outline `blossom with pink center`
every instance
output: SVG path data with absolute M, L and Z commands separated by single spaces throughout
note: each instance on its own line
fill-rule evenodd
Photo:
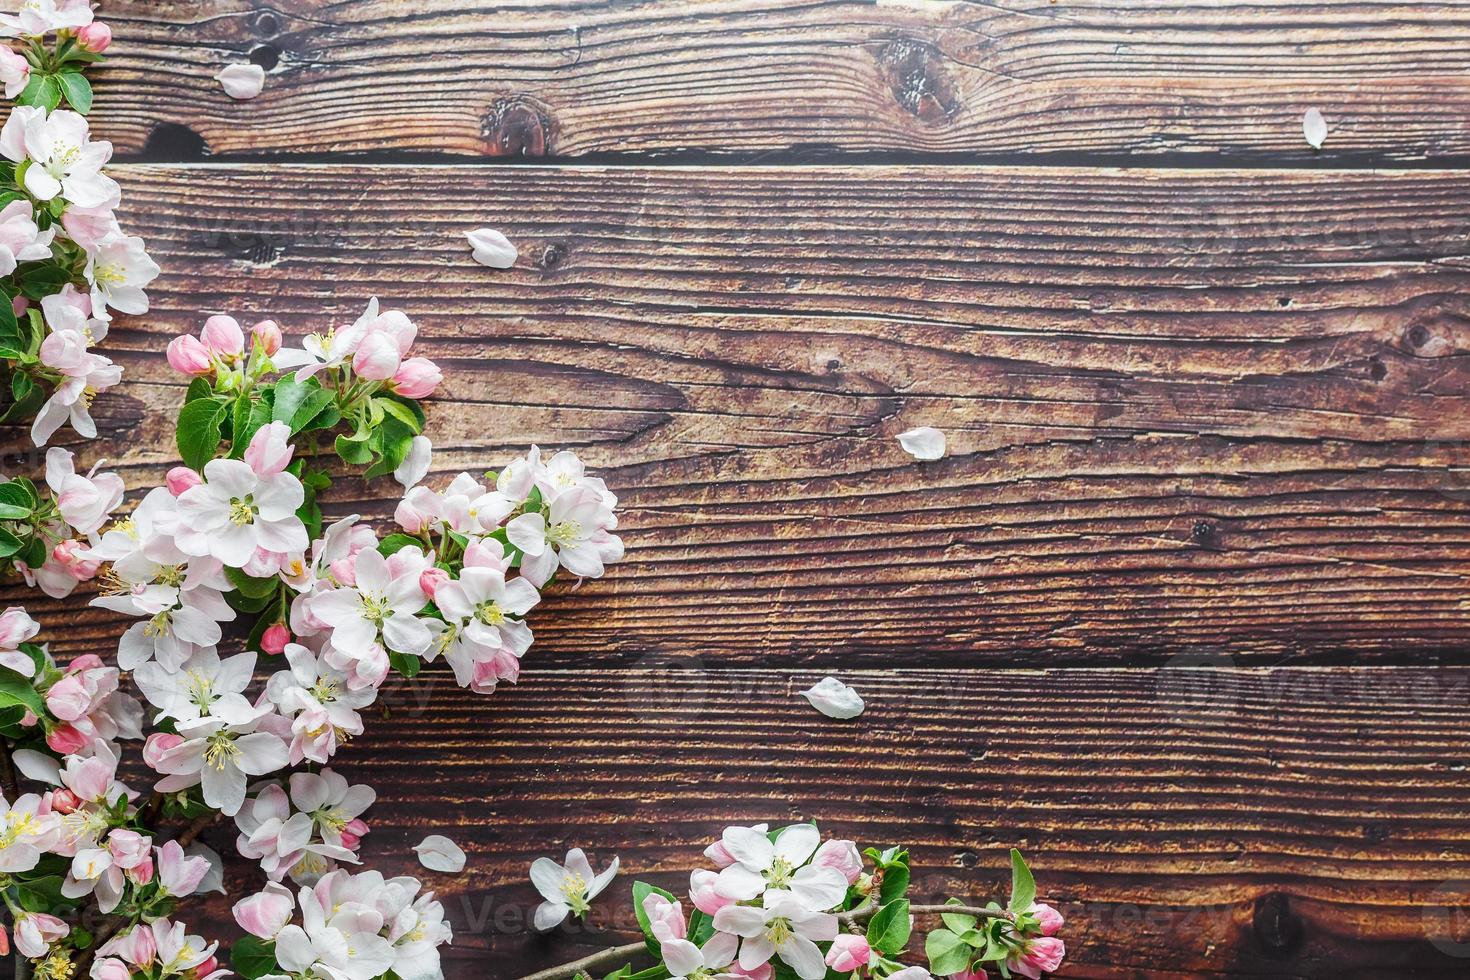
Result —
M 43 341 L 38 352 L 41 365 L 61 375 L 61 379 L 33 421 L 31 431 L 32 441 L 38 446 L 44 445 L 63 423 L 69 422 L 76 432 L 86 438 L 95 438 L 96 427 L 90 413 L 90 405 L 96 394 L 117 384 L 121 380 L 122 370 L 107 358 L 89 351 L 93 338 L 82 330 L 54 329 Z
M 376 689 L 370 686 L 355 690 L 349 687 L 347 675 L 322 662 L 312 650 L 299 644 L 289 643 L 283 648 L 290 669 L 277 672 L 267 682 L 266 695 L 276 706 L 281 715 L 291 719 L 290 761 L 295 766 L 306 760 L 326 764 L 342 743 L 365 730 L 359 711 L 376 700 Z
M 406 654 L 422 655 L 433 640 L 428 626 L 417 615 L 428 601 L 418 580 L 429 563 L 417 548 L 408 547 L 399 551 L 393 564 L 375 550 L 364 550 L 357 554 L 353 567 L 355 585 L 320 592 L 308 599 L 312 614 L 332 629 L 330 640 L 331 650 L 324 652 L 328 664 L 346 671 L 350 662 L 364 656 L 375 645 Z
M 90 141 L 86 117 L 69 110 L 48 110 L 37 106 L 16 106 L 0 132 L 0 154 L 17 164 L 29 161 L 24 177 L 25 190 L 39 201 L 49 201 L 59 196 L 80 207 L 92 207 L 106 203 L 117 190 L 116 182 L 101 173 L 101 168 L 112 156 L 112 143 L 105 141 Z
M 0 46 L 0 84 L 4 84 L 4 92 L 7 99 L 14 100 L 26 87 L 30 81 L 31 66 L 26 59 L 7 46 Z
M 154 787 L 161 792 L 175 792 L 193 785 L 201 785 L 205 803 L 233 817 L 244 804 L 246 785 L 250 778 L 272 773 L 288 764 L 287 743 L 260 723 L 270 709 L 262 707 L 260 717 L 242 723 L 228 724 L 218 718 L 206 717 L 177 725 L 185 741 L 159 754 L 157 770 L 166 776 Z
M 268 882 L 262 890 L 235 903 L 232 910 L 236 922 L 249 934 L 271 942 L 290 921 L 294 913 L 295 905 L 292 893 L 287 887 L 276 882 Z
M 487 679 L 491 690 L 500 671 L 491 672 L 487 678 L 478 669 L 479 665 L 505 658 L 518 659 L 530 646 L 533 635 L 522 619 L 539 600 L 539 593 L 526 579 L 519 577 L 507 581 L 497 568 L 467 567 L 462 569 L 459 579 L 446 582 L 437 588 L 434 600 L 445 620 L 426 656 L 430 661 L 442 652 L 455 671 L 457 681 L 464 687 L 477 683 L 483 688 Z
M 818 849 L 812 859 L 812 865 L 816 867 L 830 867 L 841 873 L 849 884 L 854 883 L 861 874 L 864 866 L 863 859 L 853 841 L 833 839 L 825 842 Z
M 643 905 L 654 939 L 658 942 L 660 958 L 674 980 L 688 980 L 692 977 L 707 978 L 733 962 L 738 945 L 738 938 L 726 933 L 715 933 L 702 948 L 685 938 L 685 920 L 679 902 L 672 902 L 655 892 L 645 897 Z
M 596 490 L 586 487 L 576 487 L 552 497 L 546 512 L 527 512 L 511 520 L 505 527 L 509 542 L 523 552 L 522 575 L 539 587 L 551 578 L 560 565 L 578 577 L 601 577 L 606 563 L 619 560 L 623 553 L 622 541 L 611 532 L 617 525 L 616 515 Z
M 719 894 L 742 902 L 756 899 L 769 889 L 780 890 L 790 894 L 806 907 L 816 911 L 825 911 L 838 905 L 846 896 L 848 884 L 843 873 L 829 866 L 820 867 L 807 863 L 819 847 L 820 836 L 816 827 L 810 824 L 796 824 L 783 829 L 773 841 L 767 835 L 751 828 L 731 827 L 722 832 L 722 843 L 735 862 L 720 871 L 715 887 Z
M 242 856 L 259 861 L 262 869 L 271 881 L 279 881 L 289 873 L 294 880 L 314 879 L 331 868 L 324 859 L 344 860 L 355 863 L 357 859 L 353 852 L 341 846 L 313 840 L 314 824 L 310 814 L 293 811 L 286 790 L 275 783 L 263 788 L 253 800 L 247 802 L 236 816 L 236 824 L 240 832 L 236 848 Z
M 36 666 L 31 657 L 17 648 L 37 635 L 41 626 L 25 612 L 25 608 L 12 606 L 0 613 L 0 665 L 15 671 L 28 678 L 35 674 Z

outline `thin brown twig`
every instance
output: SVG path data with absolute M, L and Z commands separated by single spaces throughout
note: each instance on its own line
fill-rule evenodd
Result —
M 521 978 L 521 980 L 570 980 L 583 972 L 597 970 L 631 958 L 646 949 L 646 944 L 642 941 L 611 948 L 563 965 L 546 969 Z
M 18 778 L 11 757 L 12 748 L 9 739 L 0 739 L 0 778 L 3 782 L 4 790 L 7 796 L 12 802 L 20 795 Z

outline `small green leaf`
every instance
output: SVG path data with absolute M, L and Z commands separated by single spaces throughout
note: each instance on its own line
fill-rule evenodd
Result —
M 280 972 L 276 962 L 274 944 L 266 942 L 254 936 L 247 935 L 235 941 L 231 949 L 231 963 L 235 971 L 245 980 L 255 980 L 266 975 Z
M 1035 901 L 1036 889 L 1034 878 L 1019 850 L 1013 848 L 1011 852 L 1012 872 L 1011 896 L 1008 908 L 1013 913 L 1025 912 Z
M 348 437 L 339 435 L 335 441 L 335 448 L 337 453 L 345 462 L 355 465 L 362 465 L 368 463 L 372 458 L 372 451 L 365 443 L 352 440 Z
M 418 538 L 400 533 L 395 533 L 387 536 L 378 543 L 378 551 L 385 557 L 392 556 L 405 547 L 417 547 L 422 548 L 423 542 Z
M 196 400 L 185 404 L 180 412 L 177 431 L 177 442 L 184 465 L 200 471 L 206 463 L 215 457 L 220 444 L 222 426 L 229 409 L 228 403 L 218 398 Z
M 963 933 L 974 928 L 978 921 L 975 916 L 957 913 L 942 913 L 941 918 L 947 927 L 956 933 Z M 946 904 L 955 905 L 963 905 L 958 899 L 950 898 Z
M 279 587 L 279 579 L 273 576 L 268 578 L 255 578 L 245 574 L 242 570 L 226 566 L 225 571 L 228 579 L 233 586 L 244 595 L 250 598 L 261 598 L 275 594 Z
M 900 898 L 881 907 L 868 923 L 867 939 L 869 946 L 889 956 L 897 956 L 905 950 L 911 931 L 911 924 L 909 916 L 909 902 Z
M 78 112 L 84 115 L 88 113 L 92 107 L 93 95 L 91 87 L 87 79 L 78 72 L 64 72 L 57 77 L 60 88 L 70 106 Z
M 36 690 L 32 680 L 9 668 L 0 668 L 0 707 L 12 705 L 22 705 L 40 717 L 46 717 L 46 709 L 44 699 Z
M 418 674 L 421 668 L 421 662 L 419 657 L 390 650 L 388 656 L 391 666 L 406 678 L 413 678 Z
M 925 952 L 928 959 L 930 972 L 937 976 L 947 976 L 964 972 L 969 967 L 972 950 L 956 934 L 945 929 L 932 930 L 927 936 L 925 943 Z
M 883 872 L 883 877 L 879 895 L 879 903 L 885 905 L 905 896 L 910 880 L 910 870 L 906 864 L 895 863 L 886 867 Z

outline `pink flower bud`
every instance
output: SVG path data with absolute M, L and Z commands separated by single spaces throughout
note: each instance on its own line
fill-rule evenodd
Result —
M 93 694 L 83 676 L 77 672 L 65 675 L 49 688 L 44 696 L 48 711 L 56 718 L 68 722 L 76 721 L 89 714 L 93 704 Z
M 236 903 L 232 909 L 235 918 L 240 927 L 252 935 L 265 940 L 273 940 L 288 923 L 294 911 L 294 902 L 291 892 L 283 885 L 269 882 L 261 892 L 247 897 Z
M 735 859 L 725 846 L 722 841 L 716 841 L 704 850 L 704 856 L 718 867 L 722 869 L 735 864 Z
M 284 623 L 274 623 L 263 632 L 260 642 L 262 651 L 268 654 L 277 655 L 282 654 L 287 646 L 292 640 L 291 633 Z
M 78 542 L 69 539 L 61 542 L 53 549 L 52 558 L 63 567 L 68 574 L 79 581 L 87 581 L 94 577 L 100 569 L 101 565 L 99 561 L 84 559 L 77 555 Z
M 749 978 L 749 980 L 772 980 L 774 971 L 769 962 L 747 970 L 736 963 L 726 968 L 732 976 Z
M 237 320 L 228 315 L 216 315 L 207 319 L 202 329 L 200 338 L 205 348 L 215 355 L 226 356 L 242 354 L 244 347 L 244 334 Z
M 386 381 L 392 379 L 398 370 L 401 356 L 397 342 L 389 334 L 380 331 L 367 334 L 360 343 L 352 361 L 353 371 L 361 378 L 374 381 Z
M 52 791 L 50 795 L 50 803 L 52 811 L 65 815 L 73 812 L 80 807 L 81 801 L 74 792 L 69 789 L 61 788 Z
M 104 667 L 104 663 L 97 654 L 84 654 L 76 657 L 65 666 L 65 673 L 72 673 L 96 669 Z
M 826 964 L 834 970 L 840 973 L 855 971 L 867 964 L 871 958 L 871 948 L 863 936 L 847 933 L 841 933 L 833 941 L 825 960 Z
M 114 957 L 108 957 L 97 960 L 92 966 L 90 975 L 93 980 L 131 980 L 131 970 L 122 960 Z
M 402 362 L 392 379 L 394 391 L 405 397 L 417 399 L 426 397 L 432 393 L 443 380 L 442 372 L 430 359 L 422 357 L 414 357 Z
M 291 460 L 295 447 L 289 442 L 290 428 L 285 422 L 274 421 L 257 429 L 243 455 L 246 463 L 260 476 L 270 476 L 283 472 Z
M 355 560 L 351 558 L 343 558 L 332 562 L 329 567 L 330 574 L 341 586 L 354 587 L 356 583 L 355 572 Z
M 268 357 L 278 352 L 282 345 L 282 332 L 274 320 L 267 319 L 256 323 L 251 330 L 251 334 L 260 344 L 262 349 Z
M 420 589 L 432 600 L 438 588 L 450 580 L 449 574 L 443 569 L 436 567 L 431 567 L 422 572 L 419 578 Z
M 99 54 L 105 51 L 110 45 L 112 41 L 112 31 L 108 25 L 100 21 L 94 21 L 78 29 L 76 37 L 79 46 L 88 51 Z
M 155 732 L 147 737 L 142 753 L 145 762 L 150 768 L 157 769 L 164 753 L 183 743 L 185 739 L 176 734 L 163 732 Z
M 112 941 L 108 944 L 108 951 L 116 953 L 135 966 L 146 967 L 152 963 L 158 952 L 153 930 L 150 926 L 140 923 L 120 938 Z
M 1038 920 L 1038 927 L 1041 935 L 1050 937 L 1060 930 L 1064 923 L 1062 915 L 1051 906 L 1043 903 L 1035 903 L 1027 911 Z
M 219 966 L 217 958 L 212 955 L 206 959 L 194 968 L 194 973 L 196 977 L 206 977 L 217 970 Z
M 175 466 L 168 471 L 165 479 L 168 490 L 173 496 L 178 497 L 188 490 L 203 483 L 201 475 L 189 467 L 183 466 Z
M 48 732 L 45 738 L 46 743 L 52 750 L 64 755 L 74 754 L 90 744 L 90 739 L 78 729 L 68 723 L 62 723 Z
M 720 895 L 715 889 L 715 883 L 718 877 L 717 873 L 704 869 L 691 872 L 690 885 L 690 898 L 695 907 L 708 915 L 713 915 L 722 908 L 734 904 L 734 900 Z
M 818 849 L 812 860 L 813 865 L 820 867 L 830 867 L 842 873 L 849 884 L 853 883 L 863 871 L 863 860 L 853 841 L 833 839 L 826 842 Z
M 167 346 L 166 354 L 168 362 L 173 369 L 181 373 L 192 376 L 201 376 L 211 374 L 214 369 L 208 350 L 200 341 L 189 335 L 182 335 L 173 339 Z
M 155 873 L 155 865 L 151 856 L 146 856 L 136 865 L 126 871 L 127 876 L 139 885 L 146 885 L 153 880 Z
M 1013 971 L 1022 972 L 1029 976 L 1036 971 L 1048 973 L 1056 971 L 1060 966 L 1065 956 L 1065 947 L 1062 940 L 1051 937 L 1039 937 L 1030 941 L 1024 952 L 1016 956 L 1012 956 L 1008 964 Z

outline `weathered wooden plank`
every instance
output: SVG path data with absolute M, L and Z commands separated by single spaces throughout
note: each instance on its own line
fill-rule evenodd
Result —
M 547 609 L 538 633 L 540 664 L 695 655 L 719 662 L 905 663 L 1158 661 L 1209 652 L 1265 664 L 1295 658 L 1460 656 L 1470 635 L 1470 475 L 1465 254 L 1470 208 L 1462 173 L 1226 173 L 914 168 L 696 170 L 274 167 L 124 168 L 130 226 L 146 236 L 165 267 L 150 316 L 121 322 L 107 343 L 128 368 L 129 386 L 97 403 L 111 437 L 86 451 L 109 457 L 141 485 L 171 463 L 171 418 L 183 389 L 160 355 L 167 337 L 220 310 L 276 318 L 294 334 L 351 320 L 374 293 L 419 321 L 424 352 L 449 364 L 447 386 L 430 413 L 440 472 L 494 466 L 529 443 L 577 447 L 623 496 L 629 559 L 607 580 Z M 459 232 L 490 221 L 522 248 L 517 268 L 499 273 L 473 264 Z M 900 452 L 893 435 L 921 423 L 948 431 L 951 457 L 921 465 Z M 66 642 L 87 645 L 119 626 L 75 600 L 39 608 L 77 622 Z M 395 487 L 340 485 L 335 506 L 382 518 L 391 512 Z
M 267 0 L 110 0 L 105 14 L 120 29 L 116 63 L 100 75 L 98 120 L 123 151 L 173 161 L 211 154 L 406 153 L 577 158 L 592 154 L 736 153 L 745 155 L 884 152 L 1076 159 L 1078 155 L 1306 164 L 1315 158 L 1300 133 L 1303 110 L 1320 105 L 1332 126 L 1323 161 L 1438 161 L 1470 154 L 1470 12 L 1462 3 L 1332 2 L 1078 2 L 927 0 L 685 0 L 505 4 L 468 0 L 271 3 Z M 265 94 L 245 107 L 231 102 L 211 78 L 222 66 L 250 59 L 271 69 Z
M 422 874 L 444 899 L 457 935 L 449 976 L 511 978 L 636 932 L 626 907 L 632 880 L 644 878 L 681 893 L 705 843 L 729 822 L 818 820 L 829 834 L 913 845 L 918 897 L 991 897 L 1006 878 L 1005 848 L 1025 847 L 1046 896 L 1066 914 L 1072 977 L 1463 977 L 1464 906 L 1470 906 L 1470 830 L 1463 817 L 1470 790 L 1470 732 L 1463 720 L 1470 671 L 1406 669 L 1165 670 L 873 671 L 846 677 L 868 698 L 869 711 L 851 724 L 823 719 L 794 694 L 818 675 L 777 671 L 533 671 L 487 700 L 464 694 L 436 669 L 388 694 L 393 712 L 338 756 L 338 770 L 379 790 L 363 858 L 379 870 Z M 594 909 L 594 922 L 613 934 L 530 937 L 524 926 L 537 899 L 526 877 L 532 859 L 582 845 L 601 863 L 618 853 L 625 871 Z M 470 854 L 460 876 L 424 873 L 408 849 L 429 832 L 447 833 Z

